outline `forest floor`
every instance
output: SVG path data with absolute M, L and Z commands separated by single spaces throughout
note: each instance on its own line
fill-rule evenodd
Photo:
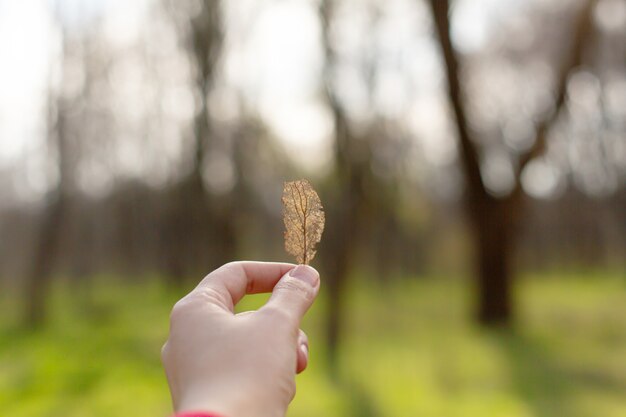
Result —
M 529 275 L 517 283 L 518 319 L 513 329 L 484 330 L 471 322 L 472 300 L 469 284 L 459 280 L 421 279 L 363 285 L 354 277 L 347 303 L 346 326 L 336 368 L 329 372 L 323 340 L 324 298 L 320 299 L 302 325 L 312 341 L 309 369 L 297 378 L 297 395 L 287 416 L 292 417 L 337 416 L 372 417 L 485 417 L 489 416 L 528 417 L 626 417 L 626 277 L 621 273 Z M 169 416 L 169 397 L 159 358 L 160 348 L 166 337 L 169 311 L 177 296 L 155 283 L 122 284 L 119 279 L 109 279 L 88 288 L 70 290 L 64 285 L 55 291 L 51 319 L 42 330 L 28 332 L 17 327 L 17 302 L 6 294 L 0 296 L 0 415 L 15 417 L 58 417 Z M 264 296 L 247 297 L 240 309 L 251 309 L 263 302 Z

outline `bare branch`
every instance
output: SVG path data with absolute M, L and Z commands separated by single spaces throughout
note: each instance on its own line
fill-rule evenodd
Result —
M 448 15 L 449 7 L 448 0 L 429 0 L 439 39 L 439 43 L 445 60 L 449 91 L 449 96 L 456 118 L 456 123 L 461 149 L 462 166 L 468 183 L 469 192 L 475 197 L 479 195 L 483 197 L 487 196 L 486 190 L 480 174 L 480 165 L 478 151 L 469 130 L 459 77 L 458 63 L 455 51 L 450 39 L 450 25 Z
M 564 59 L 558 72 L 556 95 L 553 111 L 548 114 L 543 120 L 538 123 L 536 130 L 535 139 L 532 147 L 526 152 L 519 157 L 517 171 L 517 178 L 531 160 L 541 155 L 546 150 L 546 140 L 547 134 L 553 124 L 556 120 L 565 102 L 567 91 L 567 85 L 569 76 L 581 63 L 585 42 L 589 35 L 592 29 L 592 12 L 597 0 L 588 0 L 581 10 L 577 20 L 572 38 L 571 48 L 568 55 Z M 520 187 L 519 179 L 517 187 Z

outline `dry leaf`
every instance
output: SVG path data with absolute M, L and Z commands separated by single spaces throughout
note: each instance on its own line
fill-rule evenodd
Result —
M 299 180 L 284 183 L 282 200 L 283 206 L 283 218 L 285 226 L 285 251 L 294 256 L 299 264 L 308 264 L 316 254 L 315 246 L 321 239 L 325 221 L 325 215 L 318 195 L 307 180 Z

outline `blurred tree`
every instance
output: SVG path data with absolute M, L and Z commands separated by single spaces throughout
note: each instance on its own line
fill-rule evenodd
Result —
M 189 271 L 189 266 L 200 263 L 200 269 L 206 271 L 227 260 L 233 260 L 236 247 L 236 240 L 233 213 L 229 213 L 231 196 L 225 194 L 213 199 L 206 191 L 205 186 L 204 170 L 207 162 L 207 156 L 216 140 L 216 134 L 208 105 L 209 95 L 213 88 L 218 60 L 221 54 L 223 39 L 221 1 L 202 1 L 188 4 L 188 10 L 181 23 L 181 29 L 188 37 L 187 45 L 190 58 L 194 65 L 193 80 L 198 105 L 193 123 L 193 155 L 187 175 L 170 189 L 166 202 L 167 206 L 164 225 L 163 251 L 169 282 L 178 286 Z M 173 7 L 180 7 L 178 3 Z
M 35 239 L 35 246 L 32 259 L 25 277 L 24 294 L 24 309 L 23 320 L 26 327 L 37 327 L 43 324 L 46 317 L 47 303 L 54 263 L 57 259 L 64 225 L 66 220 L 73 179 L 74 154 L 75 149 L 70 145 L 68 129 L 68 115 L 76 103 L 62 95 L 62 87 L 56 87 L 51 80 L 48 88 L 47 111 L 47 146 L 49 150 L 48 155 L 56 159 L 56 164 L 59 175 L 56 184 L 46 197 L 38 233 Z M 60 56 L 61 79 L 59 85 L 62 86 L 65 79 L 64 68 L 64 58 L 67 54 L 69 40 L 59 17 L 58 22 L 61 28 L 60 32 L 62 48 Z M 57 9 L 57 18 L 59 13 Z
M 361 241 L 369 228 L 365 222 L 371 218 L 372 198 L 377 192 L 377 184 L 371 172 L 372 156 L 372 143 L 378 139 L 376 130 L 356 133 L 351 127 L 349 118 L 336 89 L 337 84 L 335 78 L 339 65 L 339 58 L 332 39 L 332 24 L 337 2 L 333 0 L 324 0 L 320 3 L 319 14 L 322 30 L 322 43 L 324 55 L 322 79 L 325 99 L 332 116 L 334 128 L 334 139 L 333 156 L 334 166 L 331 178 L 333 191 L 331 202 L 326 205 L 331 212 L 328 216 L 323 248 L 328 290 L 328 306 L 326 330 L 329 363 L 334 370 L 342 329 L 341 325 L 344 314 L 345 288 L 346 282 Z M 371 62 L 366 62 L 363 69 L 372 80 L 375 69 Z M 371 93 L 372 83 L 368 85 Z
M 512 192 L 502 197 L 496 197 L 488 191 L 481 173 L 481 151 L 478 146 L 479 142 L 470 128 L 465 105 L 465 98 L 461 84 L 458 57 L 450 38 L 449 6 L 447 0 L 429 0 L 446 69 L 449 97 L 456 119 L 456 127 L 459 144 L 462 168 L 466 182 L 465 207 L 471 227 L 476 255 L 479 302 L 478 320 L 485 324 L 505 324 L 510 322 L 513 314 L 511 261 L 515 248 L 515 227 L 525 203 L 521 180 L 521 174 L 530 161 L 543 153 L 546 147 L 546 137 L 565 101 L 568 78 L 572 71 L 580 65 L 585 41 L 591 29 L 594 0 L 586 1 L 577 19 L 569 51 L 558 69 L 553 109 L 541 120 L 536 123 L 533 145 L 525 152 L 518 156 L 515 172 L 515 185 Z
M 326 336 L 330 369 L 334 369 L 341 330 L 343 311 L 344 288 L 356 244 L 363 196 L 363 191 L 360 184 L 363 176 L 363 165 L 357 162 L 356 142 L 350 129 L 346 113 L 333 87 L 333 76 L 337 63 L 337 55 L 333 46 L 330 33 L 335 2 L 331 0 L 323 0 L 320 4 L 319 13 L 322 26 L 322 39 L 324 54 L 323 79 L 326 102 L 331 111 L 334 125 L 334 146 L 333 151 L 336 180 L 336 198 L 331 205 L 338 208 L 334 216 L 330 216 L 326 228 L 328 237 L 325 258 L 328 280 L 328 305 L 326 329 Z
M 383 70 L 390 68 L 385 60 L 385 52 L 375 47 L 353 51 L 355 56 L 344 56 L 337 35 L 342 29 L 341 9 L 348 3 L 335 0 L 323 0 L 318 10 L 322 37 L 323 59 L 322 76 L 323 96 L 333 122 L 333 167 L 328 177 L 327 193 L 323 196 L 327 213 L 327 225 L 320 251 L 328 287 L 328 306 L 326 327 L 329 364 L 334 369 L 343 332 L 342 323 L 344 317 L 345 289 L 349 275 L 356 265 L 372 271 L 376 279 L 382 283 L 401 270 L 404 276 L 421 258 L 412 252 L 409 259 L 404 257 L 407 247 L 418 248 L 419 242 L 400 214 L 405 204 L 401 190 L 402 179 L 406 180 L 405 162 L 410 137 L 400 128 L 397 120 L 389 119 L 378 105 L 375 97 L 380 88 Z M 339 74 L 349 68 L 362 84 L 367 116 L 350 113 L 350 99 L 342 87 Z M 364 7 L 366 18 L 362 29 L 366 32 L 366 45 L 377 45 L 383 24 L 383 8 L 372 2 Z

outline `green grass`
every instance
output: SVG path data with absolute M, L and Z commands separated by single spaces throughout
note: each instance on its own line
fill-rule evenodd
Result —
M 586 276 L 533 276 L 520 281 L 517 293 L 519 317 L 514 330 L 485 330 L 471 324 L 471 291 L 462 281 L 432 279 L 397 282 L 381 287 L 352 285 L 347 301 L 348 313 L 337 368 L 328 373 L 323 339 L 324 298 L 320 299 L 303 324 L 311 340 L 311 359 L 308 371 L 297 377 L 298 393 L 290 409 L 289 417 L 340 416 L 473 417 L 477 416 L 540 417 L 613 417 L 626 416 L 626 282 L 622 275 L 598 274 Z M 17 302 L 6 295 L 0 299 L 0 415 L 13 417 L 42 416 L 166 416 L 170 413 L 169 396 L 159 360 L 160 347 L 166 336 L 169 310 L 177 297 L 155 284 L 122 285 L 116 280 L 96 285 L 89 293 L 58 288 L 55 293 L 50 324 L 35 333 L 17 329 Z M 240 309 L 252 309 L 264 300 L 263 296 L 247 297 Z

